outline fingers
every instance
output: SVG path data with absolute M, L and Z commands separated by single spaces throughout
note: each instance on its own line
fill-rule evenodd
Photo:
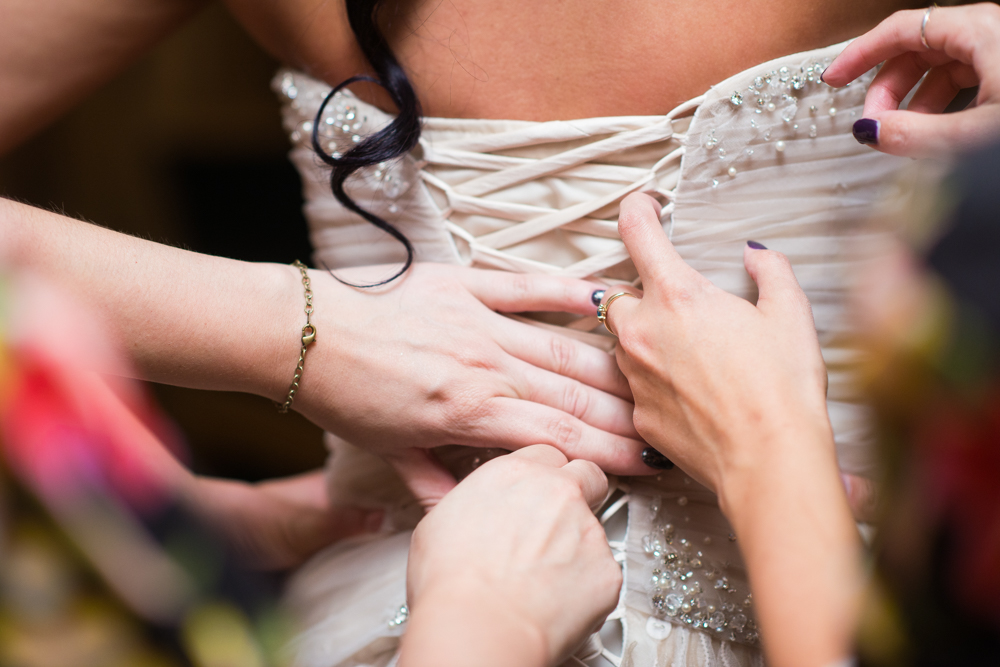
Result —
M 667 275 L 679 280 L 693 273 L 676 252 L 663 230 L 660 220 L 660 207 L 654 199 L 644 194 L 636 193 L 628 196 L 621 202 L 618 227 L 620 235 L 643 281 L 644 288 L 648 290 L 660 279 Z
M 764 248 L 755 248 L 747 243 L 744 249 L 744 264 L 748 273 L 758 286 L 758 294 L 757 309 L 766 314 L 778 314 L 792 317 L 806 325 L 812 330 L 814 327 L 810 305 L 794 274 L 790 262 L 783 254 Z
M 571 461 L 562 467 L 562 471 L 567 474 L 579 485 L 588 506 L 592 508 L 598 507 L 605 499 L 608 489 L 608 481 L 606 476 L 597 465 L 590 461 L 578 460 Z
M 606 306 L 606 324 L 610 331 L 617 335 L 622 331 L 628 329 L 628 322 L 631 318 L 634 311 L 638 308 L 641 298 L 621 297 L 614 300 L 609 303 L 609 298 L 616 293 L 623 291 L 627 291 L 632 294 L 635 291 L 626 287 L 616 287 L 608 289 L 603 301 Z
M 573 279 L 537 274 L 521 274 L 502 271 L 476 270 L 466 270 L 459 274 L 461 282 L 475 296 L 490 309 L 501 312 L 564 312 L 585 315 L 593 315 L 596 307 L 591 300 L 594 291 L 602 289 L 601 285 Z
M 432 452 L 423 449 L 409 448 L 394 453 L 385 457 L 402 479 L 421 506 L 427 509 L 434 507 L 457 483 L 453 476 L 436 460 Z
M 900 11 L 887 18 L 875 28 L 851 43 L 824 72 L 821 80 L 835 87 L 842 87 L 881 63 L 906 53 L 929 54 L 936 51 L 950 59 L 972 64 L 975 51 L 975 41 L 973 33 L 979 31 L 974 26 L 976 17 L 969 12 L 983 12 L 988 10 L 966 7 L 956 8 L 935 8 L 928 19 L 925 34 L 932 51 L 926 49 L 921 40 L 921 26 L 924 20 L 925 10 Z
M 514 450 L 541 443 L 555 447 L 570 459 L 586 459 L 592 461 L 609 473 L 623 475 L 648 475 L 656 472 L 642 463 L 641 452 L 647 445 L 640 440 L 617 435 L 594 427 L 560 410 L 541 404 L 514 398 L 498 397 L 489 400 L 489 415 L 478 423 L 468 434 L 468 440 L 462 444 L 485 447 L 498 447 Z
M 638 438 L 632 422 L 634 406 L 631 402 L 595 389 L 575 380 L 569 379 L 518 361 L 520 368 L 518 374 L 521 380 L 518 395 L 523 399 L 555 408 L 601 430 L 631 438 Z
M 911 53 L 906 53 L 888 60 L 872 81 L 866 96 L 863 117 L 872 118 L 884 111 L 897 109 L 906 96 L 920 80 L 927 70 L 928 65 L 919 54 Z
M 515 458 L 529 460 L 549 467 L 560 468 L 568 463 L 567 457 L 557 449 L 548 445 L 543 445 L 539 444 L 525 447 L 513 452 L 508 456 Z
M 608 485 L 607 477 L 595 463 L 580 459 L 569 461 L 565 455 L 556 448 L 546 445 L 532 445 L 511 453 L 509 457 L 525 459 L 553 468 L 558 468 L 574 480 L 579 486 L 588 505 L 592 507 L 603 501 L 607 493 Z
M 907 111 L 938 114 L 944 111 L 962 89 L 974 87 L 979 82 L 973 69 L 967 65 L 954 61 L 945 65 L 931 69 L 927 74 L 920 86 L 907 106 Z
M 626 400 L 631 400 L 632 396 L 627 381 L 620 371 L 613 357 L 603 351 L 581 342 L 556 333 L 504 318 L 497 341 L 507 353 L 533 366 L 580 382 Z
M 920 157 L 954 153 L 956 150 L 986 145 L 1000 133 L 1000 115 L 991 105 L 974 107 L 954 114 L 926 114 L 909 111 L 885 111 L 872 121 L 876 124 L 874 147 L 885 153 L 908 157 Z

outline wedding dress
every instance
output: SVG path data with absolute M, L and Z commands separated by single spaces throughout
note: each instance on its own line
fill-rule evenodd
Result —
M 904 162 L 859 145 L 850 134 L 872 75 L 838 90 L 818 79 L 843 44 L 769 61 L 730 78 L 664 116 L 632 116 L 546 122 L 426 118 L 419 146 L 398 161 L 365 169 L 354 178 L 348 191 L 360 205 L 396 225 L 413 243 L 418 261 L 450 262 L 487 268 L 587 278 L 612 284 L 635 281 L 637 275 L 616 230 L 619 199 L 635 190 L 651 193 L 664 203 L 662 221 L 681 257 L 718 286 L 754 301 L 756 289 L 743 268 L 743 247 L 750 238 L 786 254 L 811 302 L 829 374 L 829 407 L 842 469 L 852 473 L 870 473 L 868 418 L 854 385 L 858 352 L 852 347 L 844 299 L 876 236 L 864 223 L 895 185 Z M 620 479 L 600 518 L 609 526 L 609 541 L 626 574 L 620 602 L 601 635 L 593 637 L 568 663 L 629 667 L 763 665 L 752 600 L 737 546 L 713 494 L 676 469 L 649 478 Z M 335 501 L 388 508 L 391 526 L 378 535 L 335 545 L 302 568 L 289 585 L 288 604 L 305 628 L 294 643 L 295 661 L 305 667 L 391 666 L 406 622 L 405 572 L 409 532 L 421 513 L 389 466 L 357 447 L 328 435 L 330 491 Z M 312 152 L 310 137 L 318 106 L 331 87 L 297 72 L 281 71 L 274 80 L 294 147 L 291 157 L 301 172 L 316 259 L 333 268 L 400 261 L 400 244 L 343 208 L 330 194 L 326 169 Z M 330 153 L 341 152 L 391 120 L 391 116 L 344 91 L 329 103 L 318 133 Z M 538 322 L 611 351 L 614 341 L 600 330 L 595 317 Z M 494 452 L 451 447 L 441 456 L 466 472 Z

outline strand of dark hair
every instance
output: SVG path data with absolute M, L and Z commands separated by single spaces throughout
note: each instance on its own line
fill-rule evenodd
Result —
M 350 26 L 360 47 L 376 76 L 358 75 L 345 80 L 332 89 L 321 104 L 313 123 L 312 138 L 313 149 L 324 163 L 331 167 L 330 182 L 332 193 L 343 206 L 399 241 L 406 249 L 406 259 L 402 267 L 392 276 L 379 282 L 367 285 L 359 285 L 347 282 L 330 272 L 340 283 L 354 287 L 376 287 L 393 281 L 405 273 L 413 263 L 414 249 L 409 239 L 392 224 L 358 205 L 346 192 L 344 186 L 347 179 L 359 169 L 398 158 L 412 149 L 419 140 L 421 129 L 421 112 L 419 101 L 407 76 L 384 37 L 377 22 L 377 13 L 381 0 L 346 0 L 346 7 Z M 345 87 L 358 82 L 371 82 L 386 90 L 397 110 L 397 114 L 390 124 L 368 137 L 337 158 L 326 152 L 320 142 L 319 131 L 322 116 L 330 100 Z

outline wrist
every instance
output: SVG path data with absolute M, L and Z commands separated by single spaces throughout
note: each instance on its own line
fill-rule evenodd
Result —
M 532 624 L 527 616 L 517 605 L 511 604 L 506 594 L 481 582 L 452 580 L 437 589 L 426 591 L 412 608 L 403 645 L 400 667 L 465 667 L 474 664 L 480 667 L 547 667 L 552 660 L 543 631 Z

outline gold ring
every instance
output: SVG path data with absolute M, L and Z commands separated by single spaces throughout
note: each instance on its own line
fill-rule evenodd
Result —
M 617 333 L 610 327 L 607 318 L 610 306 L 615 300 L 621 297 L 626 296 L 639 299 L 639 297 L 627 291 L 623 291 L 614 294 L 607 298 L 605 302 L 598 307 L 598 319 L 613 336 L 617 337 Z
M 932 3 L 926 10 L 923 17 L 920 32 L 920 37 L 922 44 L 926 50 L 932 50 L 926 39 L 926 28 L 932 11 L 937 5 Z

